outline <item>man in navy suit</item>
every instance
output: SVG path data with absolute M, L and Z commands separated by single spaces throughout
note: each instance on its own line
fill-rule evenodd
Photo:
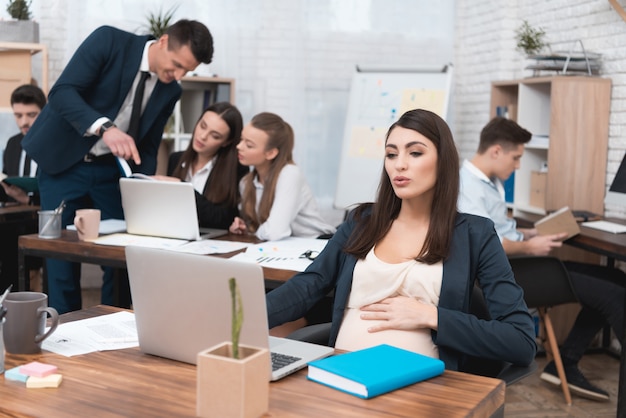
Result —
M 72 224 L 76 209 L 94 207 L 101 210 L 102 219 L 123 218 L 119 185 L 120 172 L 116 163 L 116 156 L 129 161 L 133 171 L 151 175 L 155 173 L 157 153 L 165 125 L 181 93 L 181 88 L 177 82 L 189 71 L 193 70 L 201 63 L 210 63 L 213 55 L 213 39 L 208 29 L 200 21 L 180 20 L 171 26 L 157 41 L 150 36 L 140 36 L 107 26 L 100 27 L 90 34 L 78 48 L 49 94 L 48 103 L 23 140 L 22 147 L 39 165 L 38 177 L 42 209 L 51 210 L 65 202 L 62 220 L 63 227 Z M 81 309 L 80 276 L 80 264 L 47 259 L 49 303 L 61 313 Z M 105 271 L 102 291 L 102 303 L 113 305 L 113 288 L 112 271 Z M 143 98 L 135 100 L 137 88 L 147 76 Z M 135 113 L 134 100 L 141 118 L 131 116 Z M 139 127 L 130 129 L 136 119 Z

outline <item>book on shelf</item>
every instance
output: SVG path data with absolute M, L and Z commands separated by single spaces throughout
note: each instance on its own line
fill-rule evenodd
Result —
M 6 183 L 17 187 L 23 190 L 27 193 L 38 193 L 39 189 L 38 186 L 38 182 L 36 177 L 21 176 L 7 176 L 3 173 L 1 173 L 0 180 Z
M 383 344 L 377 346 L 329 357 L 309 363 L 308 370 L 308 379 L 362 398 L 367 399 L 413 384 L 439 375 L 444 372 L 444 363 L 440 360 L 388 345 Z
M 563 240 L 568 239 L 580 233 L 580 228 L 570 208 L 566 206 L 554 212 L 535 222 L 534 225 L 539 235 L 551 235 L 566 232 L 567 236 Z

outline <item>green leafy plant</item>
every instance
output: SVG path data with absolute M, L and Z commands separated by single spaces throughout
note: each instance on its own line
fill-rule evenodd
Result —
M 241 295 L 235 278 L 234 277 L 229 279 L 229 287 L 231 295 L 231 311 L 232 309 L 231 326 L 232 350 L 233 358 L 239 359 L 239 339 L 243 321 L 243 311 Z
M 8 4 L 6 9 L 12 18 L 19 20 L 31 20 L 31 14 L 29 9 L 32 1 L 20 0 L 9 0 Z
M 527 55 L 534 55 L 540 52 L 545 47 L 549 45 L 544 41 L 545 35 L 545 31 L 541 28 L 534 29 L 525 19 L 522 24 L 516 30 L 517 50 L 526 54 Z
M 179 5 L 175 5 L 164 13 L 161 7 L 157 13 L 153 12 L 148 13 L 146 17 L 147 21 L 146 29 L 156 38 L 158 38 L 165 34 L 171 23 L 175 13 Z

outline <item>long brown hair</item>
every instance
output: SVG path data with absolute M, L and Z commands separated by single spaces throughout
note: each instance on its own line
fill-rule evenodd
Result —
M 256 168 L 243 178 L 244 187 L 242 197 L 242 207 L 241 214 L 251 232 L 255 232 L 259 226 L 267 220 L 274 201 L 277 180 L 282 168 L 288 164 L 293 164 L 294 133 L 290 125 L 279 116 L 268 112 L 262 112 L 253 117 L 250 124 L 254 127 L 265 132 L 269 136 L 265 152 L 277 148 L 278 154 L 270 163 L 269 171 L 264 183 L 263 192 L 257 214 L 256 207 L 256 190 L 253 181 L 257 173 Z
M 225 121 L 229 128 L 229 133 L 226 146 L 220 147 L 217 152 L 215 163 L 209 175 L 204 191 L 204 195 L 208 201 L 218 204 L 224 204 L 235 208 L 239 202 L 238 179 L 238 162 L 236 146 L 240 139 L 243 123 L 241 114 L 235 106 L 227 102 L 218 102 L 206 108 L 196 123 L 196 127 L 206 112 L 210 111 L 216 113 Z M 199 155 L 193 148 L 193 137 L 187 148 L 181 156 L 172 176 L 185 180 L 187 172 Z
M 425 242 L 415 260 L 429 264 L 433 264 L 448 257 L 457 212 L 456 208 L 459 190 L 459 156 L 449 127 L 439 116 L 427 110 L 415 109 L 405 113 L 388 129 L 386 139 L 396 127 L 414 130 L 429 139 L 436 147 L 438 155 L 437 162 L 437 178 L 434 191 L 429 227 Z M 375 203 L 365 203 L 355 209 L 354 217 L 357 224 L 344 250 L 360 259 L 364 259 L 373 246 L 385 236 L 399 213 L 403 201 L 396 196 L 385 168 L 383 168 L 377 196 Z M 371 207 L 371 216 L 364 215 Z

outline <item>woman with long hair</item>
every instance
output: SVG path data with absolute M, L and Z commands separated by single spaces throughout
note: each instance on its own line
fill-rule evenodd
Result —
M 168 176 L 154 176 L 158 179 L 191 182 L 196 190 L 196 201 L 199 225 L 201 227 L 227 229 L 238 214 L 239 193 L 238 182 L 249 170 L 238 163 L 236 146 L 241 136 L 243 122 L 241 114 L 235 106 L 227 102 L 218 102 L 206 108 L 195 125 L 192 137 L 187 149 L 170 155 L 168 166 Z
M 300 318 L 318 301 L 331 291 L 335 292 L 329 344 L 339 349 L 355 350 L 384 343 L 442 359 L 448 369 L 462 370 L 469 357 L 506 361 L 520 365 L 530 365 L 536 353 L 534 325 L 499 239 L 490 220 L 457 212 L 456 206 L 459 189 L 459 158 L 449 126 L 433 112 L 418 109 L 406 112 L 389 130 L 386 137 L 384 165 L 376 201 L 358 206 L 329 241 L 325 248 L 307 269 L 266 295 L 270 328 Z M 475 284 L 482 289 L 491 320 L 479 319 L 470 312 L 470 303 Z
M 252 166 L 252 171 L 241 180 L 240 186 L 242 198 L 240 216 L 234 219 L 229 231 L 236 234 L 255 233 L 258 238 L 265 240 L 278 240 L 289 236 L 312 237 L 334 233 L 335 228 L 329 225 L 322 219 L 314 196 L 301 171 L 295 164 L 292 157 L 294 142 L 294 134 L 291 126 L 276 114 L 266 112 L 255 115 L 249 124 L 244 127 L 241 140 L 237 146 L 239 160 L 242 165 Z

